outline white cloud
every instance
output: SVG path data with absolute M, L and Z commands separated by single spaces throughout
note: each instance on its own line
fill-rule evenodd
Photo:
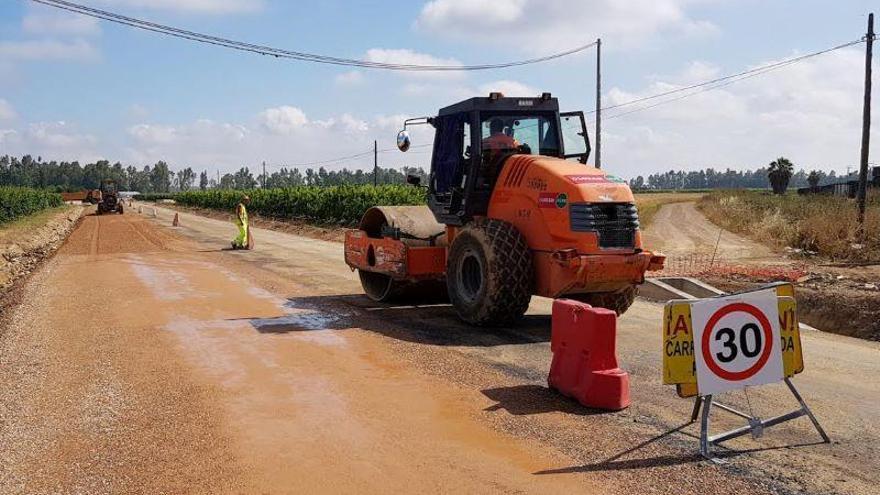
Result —
M 444 58 L 418 52 L 408 49 L 395 49 L 373 48 L 367 51 L 365 57 L 366 61 L 375 62 L 409 65 L 456 66 L 462 66 L 461 62 L 453 58 Z M 421 78 L 425 78 L 460 79 L 464 77 L 463 73 L 459 71 L 400 71 L 399 73 L 408 77 Z
M 373 120 L 375 127 L 382 130 L 391 130 L 396 131 L 402 129 L 405 120 L 412 117 L 410 115 L 402 114 L 396 114 L 392 115 L 378 115 Z
M 401 91 L 404 95 L 416 97 L 429 97 L 433 100 L 441 102 L 443 106 L 460 100 L 480 96 L 488 96 L 490 92 L 500 92 L 507 96 L 539 96 L 542 91 L 522 82 L 511 80 L 499 80 L 490 82 L 471 84 L 463 83 L 451 84 L 447 81 L 421 81 L 417 83 L 408 83 L 402 86 Z
M 499 92 L 509 97 L 520 96 L 539 96 L 542 92 L 528 85 L 516 81 L 508 80 L 500 80 L 483 84 L 478 87 L 476 96 L 486 96 L 491 92 Z
M 118 6 L 184 12 L 216 14 L 227 14 L 256 12 L 262 10 L 264 5 L 263 0 L 102 0 L 101 3 L 110 6 Z
M 619 118 L 613 116 L 641 107 L 637 105 L 607 111 L 603 120 L 604 165 L 622 175 L 632 176 L 676 168 L 696 169 L 708 166 L 739 169 L 763 166 L 780 154 L 791 159 L 797 167 L 841 170 L 858 163 L 862 106 L 862 76 L 863 54 L 857 49 L 845 49 L 733 84 Z M 690 63 L 680 73 L 657 78 L 642 89 L 630 92 L 614 87 L 608 92 L 604 104 L 610 105 L 680 87 L 703 78 L 717 77 L 719 71 L 702 63 Z M 667 98 L 647 101 L 642 106 L 653 105 Z
M 10 129 L 0 130 L 0 140 L 3 144 L 3 154 L 19 155 L 30 154 L 34 156 L 41 156 L 48 159 L 78 160 L 82 162 L 96 160 L 102 158 L 101 154 L 97 152 L 99 141 L 95 136 L 78 130 L 76 126 L 63 121 L 54 122 L 36 122 L 26 125 L 20 129 Z
M 30 124 L 26 133 L 26 138 L 35 144 L 44 146 L 50 149 L 72 149 L 86 145 L 91 145 L 96 142 L 96 138 L 92 135 L 79 133 L 71 126 L 63 121 L 57 121 L 55 122 L 41 122 Z
M 98 53 L 92 44 L 82 39 L 76 39 L 70 42 L 63 42 L 55 40 L 45 39 L 41 40 L 0 41 L 0 59 L 24 61 L 55 60 L 61 61 L 82 60 L 93 60 L 98 58 Z
M 220 140 L 226 143 L 233 143 L 241 142 L 249 135 L 250 131 L 241 125 L 225 123 L 219 123 L 209 119 L 198 119 L 194 123 L 180 126 L 148 124 L 140 124 L 132 126 L 128 129 L 128 133 L 137 143 L 147 146 L 151 146 L 186 143 L 204 143 Z
M 100 33 L 100 27 L 97 19 L 87 16 L 68 13 L 44 11 L 33 11 L 25 16 L 22 21 L 22 28 L 24 32 L 32 34 L 53 36 L 64 35 L 95 35 Z
M 137 140 L 142 143 L 150 145 L 157 144 L 167 144 L 175 141 L 177 134 L 177 129 L 171 126 L 143 124 L 139 124 L 129 128 L 128 133 Z
M 639 105 L 604 112 L 603 165 L 614 174 L 630 177 L 681 168 L 755 168 L 781 155 L 791 158 L 798 168 L 842 168 L 857 163 L 859 152 L 863 54 L 855 47 L 810 59 L 764 75 L 630 115 L 614 117 Z M 154 123 L 136 119 L 123 137 L 103 134 L 101 142 L 67 124 L 1 125 L 4 152 L 68 159 L 97 155 L 96 147 L 104 155 L 140 166 L 163 158 L 173 165 L 228 171 L 264 160 L 273 166 L 314 161 L 371 151 L 374 138 L 379 140 L 379 149 L 394 149 L 394 139 L 407 115 L 364 116 L 351 113 L 313 116 L 294 105 L 280 105 L 258 111 L 242 122 L 203 120 Z M 603 98 L 607 106 L 697 82 L 731 71 L 702 62 L 690 62 L 665 75 L 655 75 L 637 87 L 610 86 Z M 499 89 L 507 95 L 541 93 L 521 80 L 475 81 L 415 81 L 435 100 L 447 103 Z M 428 165 L 430 147 L 404 153 L 390 152 L 380 153 L 380 166 Z M 325 165 L 328 169 L 372 167 L 372 156 L 368 153 L 364 158 Z M 413 144 L 430 144 L 432 131 L 430 126 L 413 127 Z M 880 151 L 880 136 L 874 132 L 874 152 Z M 650 106 L 664 99 L 644 103 Z
M 354 70 L 342 73 L 335 76 L 334 80 L 337 85 L 344 86 L 355 86 L 359 85 L 364 82 L 365 78 L 362 72 L 357 70 Z
M 120 159 L 137 164 L 153 163 L 158 160 L 166 160 L 173 166 L 184 165 L 229 171 L 265 160 L 274 167 L 363 153 L 372 150 L 373 140 L 378 139 L 380 149 L 395 149 L 380 154 L 380 166 L 418 165 L 426 166 L 431 154 L 422 151 L 404 154 L 396 151 L 394 141 L 406 115 L 383 115 L 367 118 L 345 113 L 318 119 L 308 119 L 302 111 L 292 106 L 279 106 L 259 112 L 247 123 L 225 123 L 207 120 L 178 124 L 140 124 L 129 127 L 127 134 L 129 141 L 120 152 Z M 372 155 L 363 158 L 324 165 L 328 169 L 372 167 Z M 429 126 L 420 126 L 413 130 L 413 141 L 422 144 L 432 142 L 433 129 Z
M 308 122 L 306 115 L 301 109 L 291 106 L 279 106 L 281 107 L 267 109 L 260 113 L 260 119 L 264 128 L 275 134 L 287 135 L 295 132 L 305 126 Z
M 692 0 L 535 0 L 509 0 L 501 3 L 490 0 L 433 0 L 424 5 L 414 27 L 442 36 L 497 44 L 501 46 L 515 46 L 518 50 L 530 53 L 540 53 L 572 47 L 591 41 L 597 37 L 614 41 L 614 46 L 620 47 L 626 44 L 643 43 L 645 37 L 660 32 L 670 32 L 690 36 L 716 32 L 717 28 L 708 21 L 694 19 L 686 13 L 685 7 L 696 2 Z
M 333 131 L 342 132 L 348 134 L 365 133 L 371 128 L 366 121 L 358 119 L 350 114 L 345 113 L 337 117 L 315 122 L 317 126 Z
M 429 2 L 424 6 L 418 21 L 430 26 L 439 26 L 447 24 L 468 23 L 478 19 L 486 26 L 490 27 L 497 26 L 505 26 L 515 22 L 525 14 L 526 0 L 507 0 L 503 5 L 496 1 L 490 0 L 434 0 Z
M 0 98 L 0 121 L 6 120 L 10 120 L 14 119 L 17 115 L 13 107 L 6 99 Z

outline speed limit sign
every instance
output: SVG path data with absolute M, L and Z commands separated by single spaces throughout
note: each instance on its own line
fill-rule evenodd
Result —
M 693 303 L 691 307 L 694 333 L 694 353 L 699 394 L 715 394 L 748 386 L 777 382 L 784 378 L 777 295 L 773 289 L 726 297 L 707 299 Z

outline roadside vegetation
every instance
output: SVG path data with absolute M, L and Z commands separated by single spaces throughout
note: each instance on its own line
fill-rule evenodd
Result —
M 61 206 L 63 203 L 61 195 L 57 193 L 23 187 L 11 187 L 5 186 L 0 188 L 0 225 L 28 215 L 50 208 Z
M 221 190 L 191 191 L 179 193 L 174 198 L 177 203 L 188 206 L 232 211 L 242 196 L 247 193 L 251 199 L 249 210 L 265 218 L 306 220 L 312 222 L 328 224 L 353 225 L 360 221 L 362 215 L 370 206 L 397 205 L 416 205 L 425 203 L 424 189 L 406 185 L 363 185 L 361 186 L 303 186 L 273 189 L 256 189 L 245 191 Z
M 793 248 L 807 254 L 814 254 L 836 260 L 859 261 L 880 261 L 880 195 L 870 194 L 866 214 L 865 229 L 868 234 L 861 243 L 857 236 L 858 227 L 855 200 L 834 196 L 815 195 L 775 194 L 754 191 L 732 190 L 728 191 L 716 191 L 706 195 L 698 202 L 699 209 L 713 222 L 729 230 L 777 248 Z
M 272 189 L 190 191 L 172 194 L 147 194 L 136 196 L 137 200 L 150 201 L 173 199 L 179 204 L 191 207 L 231 211 L 245 193 L 252 199 L 248 210 L 266 218 L 285 220 L 300 220 L 321 224 L 356 225 L 365 211 L 372 206 L 425 204 L 425 190 L 407 185 L 353 185 L 349 186 L 302 186 Z M 705 194 L 698 192 L 675 192 L 635 194 L 636 202 L 639 209 L 640 223 L 646 227 L 663 204 L 681 202 L 696 201 Z

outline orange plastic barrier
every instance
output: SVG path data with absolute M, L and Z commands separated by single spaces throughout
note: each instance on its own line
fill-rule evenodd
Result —
M 616 314 L 612 310 L 591 307 L 587 304 L 567 299 L 558 299 L 553 302 L 551 346 L 553 357 L 548 382 L 549 386 L 566 396 L 574 398 L 587 407 L 610 410 L 621 410 L 630 405 L 628 373 L 618 367 L 616 355 Z

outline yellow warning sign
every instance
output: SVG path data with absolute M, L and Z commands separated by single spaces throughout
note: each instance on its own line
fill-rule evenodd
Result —
M 671 302 L 664 308 L 663 349 L 663 384 L 696 383 L 695 364 L 690 303 L 685 302 Z
M 778 307 L 781 336 L 783 367 L 785 376 L 790 377 L 803 371 L 804 367 L 803 357 L 799 329 L 799 323 L 797 319 L 796 302 L 793 296 L 778 297 Z
M 663 384 L 677 384 L 677 392 L 682 397 L 691 397 L 697 394 L 696 364 L 694 354 L 693 329 L 691 311 L 691 304 L 698 300 L 675 300 L 667 303 L 664 309 L 663 324 Z M 791 283 L 779 283 L 756 290 L 775 289 L 778 300 L 778 311 L 784 376 L 790 377 L 803 371 L 804 366 L 794 289 Z

